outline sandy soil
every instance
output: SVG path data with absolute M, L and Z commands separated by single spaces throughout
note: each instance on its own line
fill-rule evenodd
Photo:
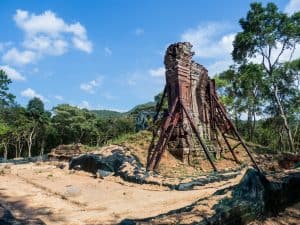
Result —
M 66 168 L 60 169 L 56 165 L 47 163 L 37 164 L 29 164 L 5 166 L 0 166 L 0 203 L 9 208 L 15 217 L 21 219 L 39 218 L 47 224 L 66 224 L 70 225 L 89 224 L 116 224 L 126 218 L 143 218 L 153 216 L 186 206 L 201 198 L 208 197 L 214 193 L 217 189 L 224 188 L 238 183 L 242 175 L 228 181 L 212 183 L 202 187 L 198 190 L 184 191 L 171 191 L 161 187 L 149 185 L 141 185 L 125 182 L 119 178 L 115 177 L 109 177 L 104 179 L 94 178 L 89 174 L 79 171 L 74 172 L 70 171 Z

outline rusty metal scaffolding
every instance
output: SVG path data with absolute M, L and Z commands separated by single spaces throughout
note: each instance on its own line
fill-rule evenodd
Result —
M 170 45 L 166 53 L 165 59 L 166 71 L 166 83 L 160 103 L 158 105 L 156 114 L 154 117 L 154 123 L 157 119 L 165 98 L 168 97 L 168 115 L 164 117 L 161 126 L 153 132 L 153 137 L 148 151 L 147 166 L 147 170 L 156 170 L 164 152 L 170 143 L 175 140 L 177 145 L 178 154 L 184 159 L 186 152 L 186 148 L 189 151 L 195 151 L 194 147 L 191 147 L 191 139 L 195 139 L 199 144 L 196 150 L 202 149 L 206 157 L 210 163 L 214 171 L 218 171 L 211 156 L 209 143 L 213 143 L 223 150 L 219 137 L 223 138 L 235 161 L 240 163 L 235 154 L 235 149 L 240 145 L 244 148 L 251 160 L 255 168 L 260 171 L 260 170 L 248 148 L 228 116 L 224 106 L 220 103 L 215 86 L 215 81 L 207 76 L 207 70 L 202 66 L 192 61 L 193 52 L 191 52 L 192 44 L 184 42 Z M 231 145 L 229 139 L 235 140 L 235 146 Z M 195 138 L 192 138 L 193 134 Z

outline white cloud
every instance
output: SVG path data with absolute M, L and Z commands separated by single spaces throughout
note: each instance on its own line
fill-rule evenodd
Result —
M 59 95 L 55 95 L 54 98 L 60 101 L 64 100 L 63 99 L 63 97 Z
M 94 91 L 95 87 L 99 86 L 102 82 L 103 77 L 100 77 L 94 80 L 92 80 L 86 83 L 81 83 L 80 85 L 80 89 L 88 93 L 92 94 L 96 91 Z
M 135 34 L 136 36 L 140 36 L 144 34 L 144 30 L 142 28 L 139 28 L 135 29 Z
M 286 6 L 285 7 L 284 12 L 290 15 L 296 12 L 300 11 L 300 0 L 290 0 Z
M 68 25 L 60 18 L 55 15 L 56 14 L 51 11 L 46 11 L 43 13 L 39 15 L 31 14 L 27 11 L 22 10 L 18 9 L 17 11 L 16 9 L 16 14 L 14 15 L 14 19 L 18 27 L 19 27 L 23 30 L 29 35 L 33 36 L 37 34 L 42 33 L 47 34 L 53 36 L 57 36 L 63 31 L 65 31 Z
M 81 102 L 78 106 L 79 108 L 84 109 L 85 108 L 86 109 L 90 109 L 91 107 L 89 103 L 89 102 L 84 100 L 84 101 Z
M 4 54 L 2 58 L 4 62 L 9 63 L 16 65 L 24 65 L 29 63 L 33 63 L 36 60 L 37 56 L 35 52 L 27 50 L 23 51 L 20 51 L 15 48 L 12 48 Z
M 230 67 L 229 66 L 233 64 L 233 61 L 229 59 L 228 60 L 224 59 L 226 60 L 219 60 L 213 63 L 208 65 L 207 68 L 208 72 L 209 70 L 209 75 L 212 77 L 217 74 L 226 70 Z
M 8 77 L 13 80 L 17 81 L 21 81 L 26 79 L 25 77 L 16 70 L 13 68 L 7 65 L 3 65 L 5 66 L 0 66 L 0 69 L 5 71 Z
M 235 33 L 230 33 L 226 32 L 229 28 L 226 24 L 218 23 L 209 23 L 205 25 L 200 25 L 196 28 L 190 29 L 184 32 L 181 36 L 182 41 L 186 41 L 190 42 L 193 46 L 193 51 L 194 49 L 196 57 L 209 58 L 221 58 L 230 54 L 233 48 L 232 43 L 235 37 Z
M 300 46 L 298 43 L 295 47 L 295 50 L 291 49 L 285 49 L 282 54 L 281 53 L 282 48 L 282 44 L 281 43 L 277 43 L 276 48 L 275 47 L 272 51 L 272 53 L 270 58 L 271 66 L 277 59 L 278 58 L 278 62 L 282 63 L 290 60 L 294 60 L 300 58 Z M 263 57 L 261 55 L 257 54 L 250 60 L 250 61 L 254 63 L 258 63 L 258 64 L 262 63 L 262 61 Z M 267 61 L 265 61 L 265 67 L 269 69 L 269 65 Z M 263 50 L 266 52 L 267 52 L 267 48 Z M 280 54 L 281 54 L 280 57 L 279 55 Z
M 208 23 L 206 24 L 201 24 L 195 28 L 189 29 L 182 34 L 181 37 L 182 41 L 186 41 L 190 42 L 193 46 L 193 51 L 195 51 L 195 56 L 201 58 L 206 59 L 213 62 L 204 66 L 207 67 L 210 77 L 225 70 L 233 63 L 231 56 L 231 53 L 233 49 L 233 43 L 236 33 L 229 31 L 233 29 L 228 24 L 224 23 Z
M 165 68 L 163 67 L 158 67 L 160 68 L 152 69 L 151 69 L 148 71 L 151 76 L 154 77 L 163 77 L 165 74 Z
M 94 93 L 94 86 L 88 83 L 83 83 L 81 84 L 80 85 L 80 89 L 88 93 Z
M 28 88 L 26 89 L 21 92 L 21 96 L 29 98 L 33 98 L 36 97 L 40 99 L 44 102 L 49 102 L 49 100 L 45 98 L 45 97 L 40 94 L 39 94 L 34 90 L 30 88 Z
M 91 42 L 84 39 L 82 39 L 74 37 L 72 40 L 75 47 L 87 53 L 91 53 L 92 51 L 92 44 Z
M 2 52 L 7 48 L 12 45 L 12 42 L 0 42 L 0 52 Z
M 106 47 L 105 46 L 104 51 L 107 56 L 111 56 L 112 54 L 112 50 L 110 48 Z
M 26 39 L 23 43 L 23 46 L 28 49 L 33 50 L 42 55 L 46 54 L 51 55 L 61 55 L 67 52 L 69 44 L 66 40 L 57 38 L 53 38 L 49 36 L 42 35 L 38 35 Z
M 78 22 L 69 24 L 59 17 L 53 12 L 49 10 L 39 14 L 30 13 L 26 11 L 18 9 L 13 18 L 19 28 L 24 31 L 25 35 L 24 41 L 21 43 L 25 50 L 22 51 L 15 48 L 8 50 L 3 57 L 4 61 L 20 65 L 31 63 L 45 55 L 54 55 L 56 56 L 61 55 L 67 52 L 71 46 L 77 49 L 88 53 L 92 52 L 93 47 L 92 42 L 88 39 L 86 29 Z

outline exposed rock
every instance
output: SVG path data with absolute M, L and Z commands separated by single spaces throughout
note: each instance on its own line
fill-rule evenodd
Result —
M 69 160 L 73 157 L 78 156 L 84 152 L 80 143 L 73 145 L 60 145 L 57 147 L 52 149 L 50 153 L 49 152 L 48 157 L 51 161 L 51 159 L 62 160 Z
M 108 171 L 99 169 L 97 171 L 97 177 L 102 178 L 112 175 L 113 175 L 113 172 Z
M 206 199 L 199 200 L 189 206 L 150 218 L 138 220 L 124 220 L 122 224 L 173 224 L 172 220 L 167 218 L 180 218 L 181 215 L 188 215 L 188 213 L 193 213 L 192 217 L 197 218 L 191 223 L 177 223 L 181 224 L 218 225 L 246 224 L 254 220 L 263 220 L 267 217 L 271 217 L 276 215 L 287 207 L 300 201 L 300 172 L 291 172 L 278 177 L 267 178 L 253 169 L 248 169 L 240 183 L 232 188 L 217 191 L 211 198 L 214 196 L 221 195 L 227 196 L 218 201 L 219 202 L 212 207 L 214 213 L 211 217 L 202 216 L 206 214 L 196 209 L 201 205 L 206 204 Z M 231 192 L 231 195 L 223 195 L 227 192 Z
M 151 184 L 164 186 L 174 190 L 190 190 L 197 186 L 202 186 L 208 183 L 217 182 L 232 179 L 241 173 L 242 166 L 235 170 L 228 171 L 221 173 L 215 173 L 208 175 L 195 178 L 192 177 L 184 179 L 179 179 L 164 177 L 156 173 L 146 170 L 138 160 L 131 154 L 129 150 L 120 146 L 110 146 L 104 148 L 100 151 L 75 157 L 70 160 L 69 169 L 80 169 L 94 174 L 101 178 L 111 175 L 119 176 L 127 181 L 142 184 Z
M 64 194 L 64 196 L 69 197 L 75 197 L 79 195 L 80 195 L 81 191 L 78 187 L 72 185 L 68 185 L 70 186 L 67 186 L 67 188 Z
M 96 174 L 99 169 L 109 171 L 114 172 L 114 171 L 113 167 L 109 166 L 106 162 L 102 160 L 102 157 L 97 155 L 91 154 L 85 154 L 87 155 L 82 155 L 78 157 L 74 158 L 71 159 L 69 165 L 69 169 L 73 169 L 82 170 L 95 174 Z
M 135 166 L 136 167 L 140 167 L 141 165 L 136 161 L 135 157 L 131 155 L 126 153 L 126 152 L 122 147 L 118 146 L 111 146 L 111 147 L 108 152 L 106 147 L 105 149 L 104 147 L 104 151 L 100 153 L 93 153 L 82 155 L 78 157 L 73 157 L 70 161 L 69 165 L 69 169 L 79 169 L 96 174 L 98 170 L 100 170 L 117 173 L 120 171 L 121 166 L 125 164 L 126 163 L 128 163 Z

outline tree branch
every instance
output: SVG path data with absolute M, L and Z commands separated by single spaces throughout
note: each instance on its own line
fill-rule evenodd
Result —
M 282 48 L 280 52 L 277 57 L 272 66 L 276 65 L 280 57 L 283 53 L 285 49 L 286 43 L 287 43 L 286 40 L 283 44 Z

